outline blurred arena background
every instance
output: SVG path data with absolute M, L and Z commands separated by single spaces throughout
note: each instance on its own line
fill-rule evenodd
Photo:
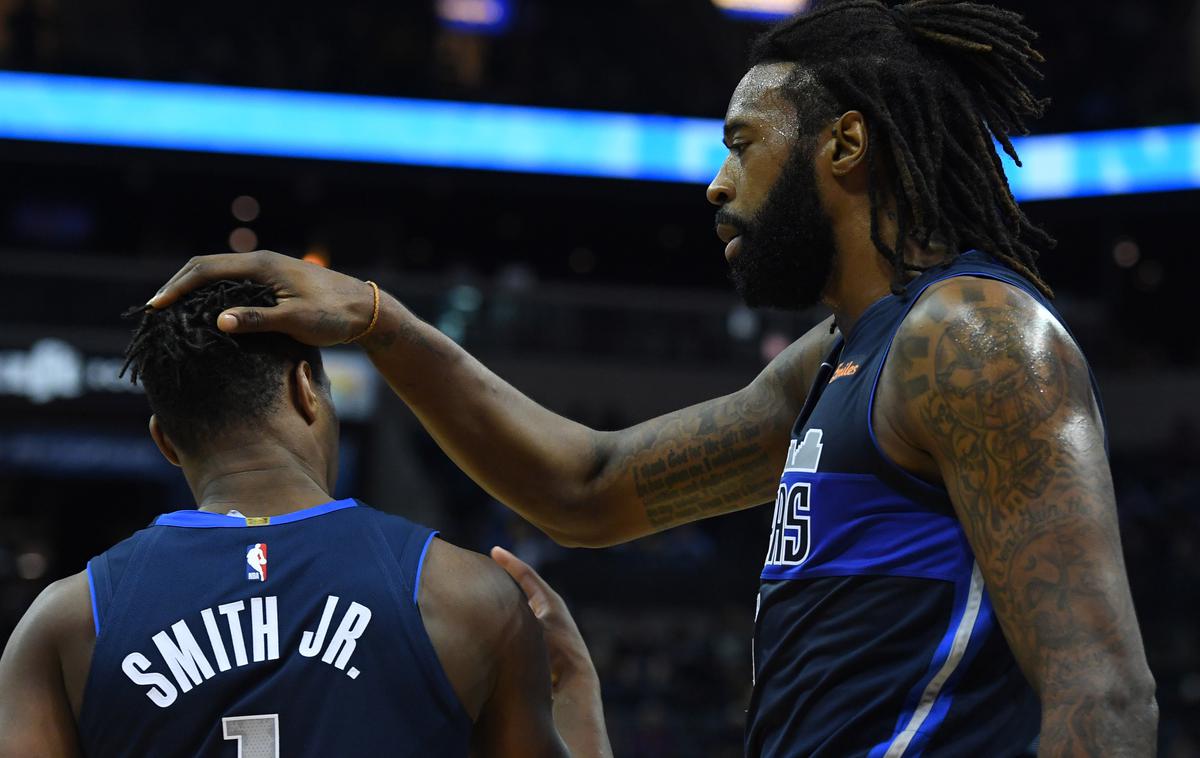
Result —
M 796 2 L 474 0 L 332 3 L 0 0 L 0 419 L 0 644 L 39 590 L 162 512 L 192 505 L 182 477 L 160 458 L 144 429 L 148 411 L 138 391 L 116 376 L 129 331 L 119 312 L 143 301 L 192 254 L 268 247 L 376 280 L 527 393 L 550 407 L 600 428 L 614 428 L 737 388 L 821 315 L 750 312 L 733 295 L 703 189 L 721 151 L 718 119 L 742 71 L 747 45 L 768 16 Z M 1012 179 L 1030 214 L 1061 241 L 1041 265 L 1100 380 L 1107 408 L 1125 551 L 1160 703 L 1162 756 L 1200 756 L 1200 345 L 1195 321 L 1200 170 L 1200 2 L 1003 1 L 1041 31 L 1050 111 Z M 575 608 L 600 670 L 614 747 L 619 756 L 738 756 L 750 680 L 749 641 L 769 510 L 750 510 L 605 551 L 563 550 L 509 514 L 450 464 L 355 350 L 327 351 L 344 425 L 340 492 L 435 525 L 463 546 L 509 545 L 544 571 Z M 302 93 L 347 93 L 385 99 L 311 97 Z M 554 109 L 515 111 L 471 102 Z

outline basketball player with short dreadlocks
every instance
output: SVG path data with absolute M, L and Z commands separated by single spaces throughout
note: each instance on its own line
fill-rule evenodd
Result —
M 707 191 L 735 284 L 750 304 L 799 308 L 821 300 L 834 314 L 782 353 L 740 391 L 620 431 L 599 432 L 557 416 L 530 401 L 393 299 L 352 278 L 270 253 L 193 258 L 150 303 L 159 307 L 212 278 L 247 277 L 273 285 L 283 302 L 273 309 L 235 309 L 218 319 L 229 332 L 282 331 L 311 344 L 330 344 L 369 330 L 359 343 L 448 454 L 489 491 L 562 543 L 601 547 L 769 500 L 775 503 L 755 623 L 755 687 L 748 711 L 746 750 L 750 756 L 1017 755 L 1039 736 L 1041 755 L 1151 755 L 1158 711 L 1122 561 L 1102 412 L 1091 372 L 1037 273 L 1036 255 L 1053 241 L 1029 222 L 1010 192 L 993 140 L 1016 159 L 1010 139 L 1045 107 L 1029 89 L 1041 59 L 1020 16 L 993 6 L 955 0 L 915 0 L 892 8 L 876 0 L 837 0 L 777 26 L 755 45 L 751 66 L 732 94 L 724 127 L 728 156 Z
M 231 307 L 270 307 L 277 302 L 271 286 L 247 281 L 216 281 L 162 309 L 134 308 L 139 324 L 127 350 L 125 367 L 144 388 L 151 406 L 150 434 L 166 459 L 181 468 L 199 508 L 160 514 L 150 525 L 89 561 L 85 570 L 48 586 L 25 614 L 0 657 L 0 758 L 215 756 L 507 756 L 513 758 L 610 755 L 594 670 L 565 605 L 516 558 L 498 549 L 494 561 L 435 539 L 435 531 L 353 500 L 332 498 L 338 467 L 338 421 L 320 351 L 282 334 L 229 335 L 217 330 L 216 316 Z M 581 676 L 552 683 L 544 639 L 552 648 L 578 649 Z M 523 594 L 496 563 L 519 578 Z

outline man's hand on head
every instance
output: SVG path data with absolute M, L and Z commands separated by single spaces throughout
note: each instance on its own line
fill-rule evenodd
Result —
M 359 279 L 292 257 L 269 251 L 249 252 L 192 257 L 147 303 L 148 307 L 166 308 L 187 293 L 214 281 L 246 279 L 273 286 L 277 300 L 275 307 L 241 307 L 228 309 L 218 316 L 217 325 L 220 330 L 229 333 L 280 332 L 306 344 L 320 347 L 343 343 L 364 333 L 371 322 L 375 306 L 375 298 L 371 285 Z

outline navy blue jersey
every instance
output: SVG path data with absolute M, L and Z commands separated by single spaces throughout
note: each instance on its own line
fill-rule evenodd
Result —
M 761 581 L 755 630 L 755 685 L 748 715 L 746 750 L 748 756 L 1007 756 L 1020 755 L 1036 737 L 1040 720 L 1039 704 L 999 629 L 980 571 L 945 489 L 931 485 L 901 469 L 880 451 L 870 420 L 880 373 L 900 324 L 927 286 L 951 277 L 972 276 L 1004 281 L 1029 294 L 1062 321 L 1046 299 L 1027 281 L 981 252 L 969 252 L 911 282 L 905 295 L 885 297 L 871 305 L 829 355 L 793 433 L 777 495 L 773 524 Z
M 433 531 L 350 500 L 341 500 L 279 516 L 251 518 L 192 510 L 169 513 L 87 564 L 97 636 L 80 716 L 80 734 L 85 754 L 96 756 L 427 756 L 466 756 L 472 725 L 440 666 L 416 605 L 421 568 Z

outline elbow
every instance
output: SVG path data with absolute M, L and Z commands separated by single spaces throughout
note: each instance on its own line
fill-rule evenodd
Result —
M 583 519 L 567 524 L 551 526 L 544 524 L 535 524 L 543 533 L 560 546 L 570 548 L 585 548 L 596 549 L 609 547 L 629 541 L 635 536 L 625 535 L 611 525 L 603 523 L 600 519 Z

